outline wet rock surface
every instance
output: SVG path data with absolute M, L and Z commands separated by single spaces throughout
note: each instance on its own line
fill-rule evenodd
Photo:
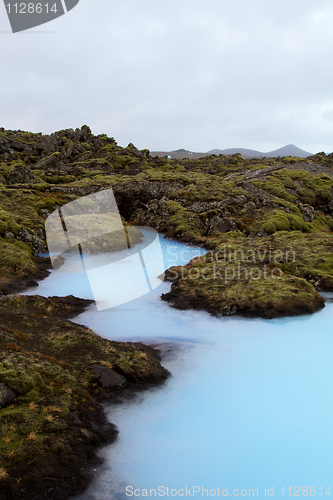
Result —
M 15 400 L 16 396 L 14 392 L 4 384 L 0 383 L 0 408 L 2 408 L 10 404 Z
M 99 376 L 99 381 L 104 388 L 120 386 L 125 382 L 126 382 L 126 378 L 124 376 L 120 375 L 109 367 L 96 364 L 92 366 L 92 368 L 94 373 Z

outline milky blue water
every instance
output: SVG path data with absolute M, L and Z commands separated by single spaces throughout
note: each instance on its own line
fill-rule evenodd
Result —
M 81 499 L 98 500 L 152 497 L 186 497 L 205 498 L 210 496 L 229 497 L 284 498 L 294 496 L 329 497 L 333 490 L 333 305 L 328 303 L 323 311 L 309 316 L 271 320 L 236 318 L 214 318 L 206 313 L 175 310 L 159 299 L 160 294 L 169 289 L 169 284 L 163 283 L 156 290 L 128 304 L 98 312 L 94 304 L 74 321 L 88 326 L 104 337 L 117 340 L 143 340 L 149 343 L 172 343 L 177 346 L 176 353 L 163 362 L 173 375 L 164 386 L 140 395 L 136 401 L 108 408 L 109 419 L 119 427 L 119 438 L 115 444 L 102 450 L 106 463 L 96 474 L 96 479 Z M 82 275 L 67 275 L 57 271 L 41 283 L 37 293 L 44 295 L 65 295 L 69 293 L 84 297 L 91 297 L 89 285 Z M 203 249 L 191 249 L 193 254 L 181 254 L 189 247 L 163 239 L 163 249 L 167 267 L 190 259 Z

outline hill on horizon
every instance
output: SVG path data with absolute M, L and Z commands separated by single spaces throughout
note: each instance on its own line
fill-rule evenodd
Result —
M 151 156 L 169 156 L 173 159 L 191 158 L 196 159 L 211 155 L 231 155 L 239 153 L 244 157 L 249 158 L 279 157 L 290 156 L 294 156 L 304 158 L 312 156 L 312 153 L 303 150 L 292 144 L 289 144 L 278 149 L 268 152 L 260 152 L 260 151 L 243 148 L 228 148 L 223 150 L 219 149 L 213 149 L 205 153 L 199 153 L 193 152 L 183 149 L 176 150 L 169 152 L 163 152 L 159 151 L 151 152 Z

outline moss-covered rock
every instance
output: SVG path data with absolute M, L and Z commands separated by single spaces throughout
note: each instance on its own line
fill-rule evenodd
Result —
M 194 259 L 187 265 L 169 269 L 166 274 L 166 279 L 173 282 L 170 292 L 163 295 L 163 299 L 180 309 L 196 309 L 205 310 L 216 316 L 222 315 L 237 314 L 245 316 L 257 316 L 268 318 L 312 313 L 324 307 L 324 301 L 317 290 L 333 291 L 333 235 L 328 233 L 314 234 L 305 234 L 297 231 L 289 233 L 285 231 L 270 237 L 248 238 L 241 234 L 237 235 L 230 234 L 215 250 L 208 253 L 203 257 Z

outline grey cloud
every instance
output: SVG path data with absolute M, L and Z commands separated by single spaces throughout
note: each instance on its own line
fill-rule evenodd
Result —
M 211 0 L 204 3 L 196 0 L 143 1 L 131 0 L 116 3 L 105 0 L 81 1 L 71 12 L 48 25 L 45 29 L 56 32 L 43 35 L 2 35 L 1 52 L 1 126 L 49 132 L 62 128 L 89 124 L 95 133 L 106 132 L 124 146 L 131 141 L 141 148 L 160 149 L 185 148 L 198 151 L 238 146 L 267 150 L 292 142 L 309 151 L 332 150 L 333 123 L 332 70 L 333 35 L 332 30 L 333 8 L 329 0 L 308 1 L 302 0 L 268 2 L 264 0 L 230 2 L 222 0 Z

